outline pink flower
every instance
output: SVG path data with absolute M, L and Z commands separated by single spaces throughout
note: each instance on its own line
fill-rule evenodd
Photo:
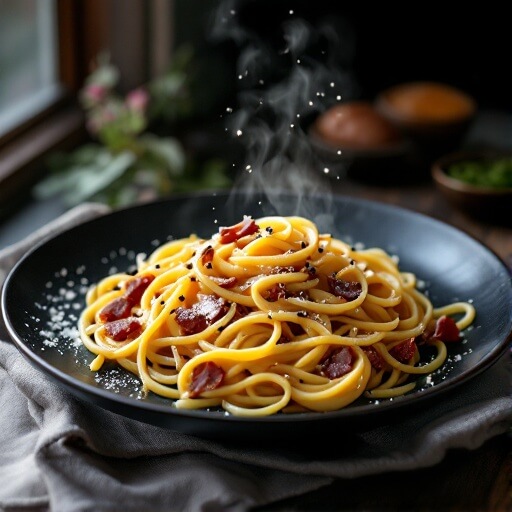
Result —
M 128 93 L 126 97 L 126 103 L 129 109 L 138 112 L 143 112 L 148 104 L 149 98 L 148 94 L 143 88 L 138 88 Z
M 107 93 L 107 88 L 101 85 L 97 84 L 89 84 L 84 90 L 84 98 L 92 104 L 96 104 L 102 101 L 106 97 Z

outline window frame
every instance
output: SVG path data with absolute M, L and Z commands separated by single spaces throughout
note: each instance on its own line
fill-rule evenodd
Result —
M 156 0 L 148 5 L 144 0 L 86 0 L 56 0 L 57 17 L 59 80 L 62 85 L 59 95 L 52 104 L 42 111 L 0 138 L 0 220 L 11 213 L 25 199 L 29 197 L 32 186 L 43 177 L 45 172 L 44 158 L 54 150 L 69 150 L 87 140 L 83 113 L 77 101 L 77 94 L 91 70 L 96 57 L 103 51 L 108 51 L 121 73 L 120 88 L 127 89 L 144 83 L 154 71 L 154 66 L 148 57 L 154 49 L 155 40 L 151 28 L 155 21 L 162 18 L 162 13 L 170 14 L 173 0 Z M 136 40 L 139 44 L 127 45 L 125 37 L 126 32 L 132 34 L 131 41 Z M 169 24 L 158 30 L 170 31 L 171 18 Z

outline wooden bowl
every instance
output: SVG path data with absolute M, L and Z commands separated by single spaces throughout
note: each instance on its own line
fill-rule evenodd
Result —
M 421 81 L 399 84 L 382 91 L 375 100 L 377 110 L 397 127 L 416 147 L 419 163 L 424 162 L 429 168 L 433 160 L 457 149 L 461 143 L 476 114 L 477 108 L 475 100 L 468 94 L 448 84 L 428 81 Z
M 332 106 L 313 120 L 308 129 L 309 139 L 314 150 L 325 161 L 327 165 L 342 168 L 347 175 L 357 180 L 366 181 L 377 183 L 392 181 L 401 177 L 407 145 L 400 131 L 388 120 L 377 111 L 373 104 L 367 101 L 361 100 L 341 103 Z
M 460 151 L 443 156 L 434 162 L 431 169 L 431 174 L 437 188 L 453 206 L 478 219 L 504 225 L 512 225 L 512 187 L 485 186 L 472 184 L 449 175 L 449 170 L 452 165 L 470 162 L 477 163 L 491 162 L 501 158 L 512 158 L 512 154 L 499 151 Z

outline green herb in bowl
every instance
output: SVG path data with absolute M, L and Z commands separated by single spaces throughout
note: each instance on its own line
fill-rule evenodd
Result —
M 508 157 L 500 157 L 498 158 L 461 161 L 453 163 L 446 168 L 446 173 L 451 177 L 472 185 L 495 188 L 512 188 L 512 158 Z

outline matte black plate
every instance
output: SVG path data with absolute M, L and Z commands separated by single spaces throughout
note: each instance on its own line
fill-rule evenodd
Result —
M 20 351 L 32 364 L 82 399 L 129 417 L 168 428 L 203 435 L 276 435 L 291 431 L 298 432 L 330 426 L 368 429 L 380 422 L 396 420 L 417 404 L 434 408 L 438 399 L 489 367 L 505 349 L 512 329 L 512 296 L 511 277 L 505 265 L 493 252 L 466 234 L 434 219 L 392 206 L 342 196 L 298 198 L 294 196 L 262 197 L 208 193 L 184 196 L 116 211 L 73 228 L 37 246 L 21 259 L 6 279 L 2 295 L 2 309 L 9 332 Z M 401 270 L 414 272 L 423 283 L 435 307 L 457 300 L 472 301 L 477 311 L 476 321 L 466 334 L 466 342 L 451 346 L 448 362 L 410 394 L 394 400 L 382 400 L 377 403 L 362 399 L 339 411 L 326 413 L 281 414 L 259 419 L 238 418 L 215 410 L 183 411 L 172 407 L 172 401 L 151 394 L 143 398 L 139 379 L 113 365 L 93 374 L 87 366 L 94 357 L 77 341 L 76 322 L 82 308 L 87 287 L 110 272 L 127 269 L 134 264 L 136 254 L 142 252 L 148 254 L 167 239 L 187 236 L 193 232 L 207 238 L 221 226 L 238 222 L 244 214 L 257 216 L 302 214 L 316 222 L 322 232 L 328 232 L 353 244 L 380 247 L 399 257 Z

